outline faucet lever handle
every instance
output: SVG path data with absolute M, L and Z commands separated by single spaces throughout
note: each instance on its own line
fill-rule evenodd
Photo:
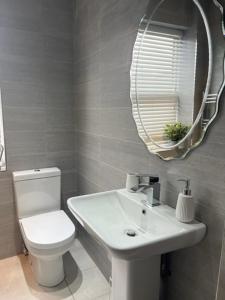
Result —
M 139 179 L 140 184 L 143 178 L 147 178 L 148 180 L 147 184 L 148 183 L 150 185 L 155 184 L 153 183 L 158 183 L 159 181 L 159 176 L 150 174 L 137 174 L 137 176 Z

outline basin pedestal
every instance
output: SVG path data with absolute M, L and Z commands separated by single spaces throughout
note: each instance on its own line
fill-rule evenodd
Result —
M 112 300 L 159 300 L 160 276 L 160 255 L 157 256 L 154 256 L 140 260 L 124 260 L 116 257 L 112 257 Z

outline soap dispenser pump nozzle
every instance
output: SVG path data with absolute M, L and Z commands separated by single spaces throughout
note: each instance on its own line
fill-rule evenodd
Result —
M 184 196 L 185 195 L 189 195 L 190 197 L 191 193 L 190 184 L 190 179 L 178 179 L 179 182 L 184 182 L 185 183 L 185 187 L 183 191 Z

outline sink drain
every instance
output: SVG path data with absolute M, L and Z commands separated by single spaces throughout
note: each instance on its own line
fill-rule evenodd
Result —
M 130 237 L 134 237 L 138 234 L 134 231 L 136 230 L 131 229 L 127 229 L 126 231 L 125 229 L 125 234 Z

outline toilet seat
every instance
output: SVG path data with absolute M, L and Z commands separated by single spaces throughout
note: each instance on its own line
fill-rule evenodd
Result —
M 75 226 L 63 210 L 57 210 L 59 211 L 54 211 L 20 219 L 20 224 L 27 242 L 32 248 L 39 249 L 47 250 L 59 248 L 67 245 L 74 240 L 75 230 Z

